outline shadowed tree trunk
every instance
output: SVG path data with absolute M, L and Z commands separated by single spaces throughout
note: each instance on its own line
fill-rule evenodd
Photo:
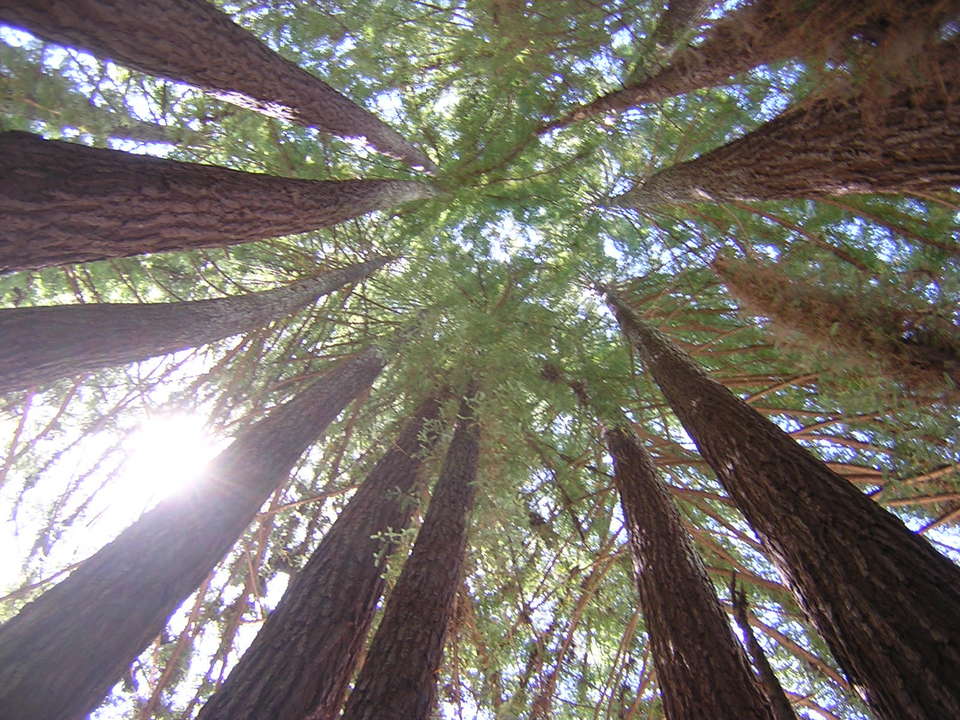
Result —
M 0 273 L 161 251 L 224 246 L 318 229 L 373 211 L 434 195 L 430 185 L 404 180 L 318 181 L 278 177 L 47 140 L 26 132 L 0 132 L 0 216 L 5 230 L 0 243 Z
M 424 521 L 413 549 L 390 596 L 382 619 L 345 707 L 342 720 L 426 720 L 436 699 L 437 674 L 442 658 L 445 639 L 460 582 L 461 571 L 466 542 L 467 521 L 475 496 L 475 482 L 479 450 L 479 428 L 469 402 L 465 398 L 460 407 L 460 419 L 451 442 Z M 328 720 L 322 716 L 312 716 L 309 720 Z
M 856 193 L 899 193 L 949 191 L 960 183 L 960 41 L 952 41 L 929 59 L 924 85 L 904 90 L 879 100 L 864 94 L 822 98 L 796 107 L 738 139 L 697 158 L 657 172 L 611 202 L 622 207 L 646 208 L 687 203 L 811 198 Z
M 652 76 L 654 70 L 661 69 L 683 39 L 690 34 L 711 4 L 713 0 L 668 0 L 654 30 L 644 42 L 641 52 L 641 64 L 631 77 L 631 86 L 635 86 Z
M 822 286 L 798 281 L 777 270 L 775 266 L 752 260 L 748 263 L 718 256 L 711 265 L 732 293 L 748 312 L 770 318 L 776 330 L 788 336 L 802 335 L 806 341 L 825 350 L 840 354 L 845 362 L 882 374 L 925 396 L 960 398 L 960 328 L 947 317 L 949 311 L 933 312 L 930 306 L 918 307 L 916 298 L 896 298 L 893 288 L 869 288 L 863 296 L 842 294 Z
M 314 76 L 279 55 L 234 22 L 212 4 L 203 0 L 25 0 L 0 6 L 0 21 L 26 29 L 51 42 L 82 49 L 145 73 L 195 85 L 228 102 L 295 123 L 343 137 L 362 137 L 378 151 L 403 160 L 412 166 L 434 169 L 431 161 L 386 124 Z
M 401 530 L 407 525 L 416 505 L 408 495 L 415 485 L 424 456 L 432 449 L 439 435 L 435 426 L 441 410 L 441 396 L 434 396 L 422 403 L 402 430 L 395 443 L 378 462 L 285 593 L 281 601 L 225 683 L 200 712 L 197 720 L 301 720 L 313 709 L 318 717 L 335 718 L 353 674 L 384 587 L 384 562 L 395 546 L 377 534 Z
M 582 120 L 622 112 L 628 109 L 659 102 L 667 98 L 724 83 L 732 77 L 758 66 L 799 57 L 813 57 L 829 55 L 854 35 L 862 35 L 869 45 L 881 45 L 900 34 L 912 45 L 925 33 L 904 32 L 907 24 L 925 29 L 927 36 L 934 38 L 941 22 L 957 4 L 951 0 L 911 0 L 893 3 L 883 0 L 869 0 L 853 3 L 842 0 L 813 0 L 806 2 L 791 0 L 756 0 L 719 19 L 707 32 L 701 45 L 681 48 L 672 55 L 667 66 L 649 77 L 641 76 L 624 87 L 571 110 L 565 115 L 545 125 L 538 131 L 542 134 Z M 693 2 L 686 0 L 682 5 L 695 9 Z
M 666 489 L 657 476 L 652 460 L 633 434 L 622 429 L 613 429 L 606 432 L 606 440 L 614 465 L 614 476 L 628 528 L 642 610 L 650 640 L 666 718 L 670 720 L 697 720 L 701 718 L 737 720 L 774 720 L 773 714 L 755 679 L 742 647 L 734 635 L 701 560 Z
M 848 677 L 878 716 L 887 720 L 935 720 L 960 716 L 960 570 L 897 519 L 832 471 L 771 422 L 712 379 L 661 334 L 641 323 L 612 291 L 607 296 L 623 330 L 703 456 L 763 542 Z
M 210 463 L 198 485 L 160 503 L 77 569 L 0 628 L 0 720 L 78 720 L 95 707 L 143 649 L 159 633 L 175 609 L 194 591 L 239 537 L 265 501 L 284 482 L 296 461 L 352 399 L 368 388 L 384 366 L 382 351 L 373 347 L 340 364 L 288 402 L 274 409 L 266 418 L 239 433 L 233 443 Z
M 774 720 L 797 720 L 795 713 L 750 624 L 749 609 L 745 590 L 737 588 L 735 573 L 730 584 L 731 602 L 734 611 L 733 615 L 742 634 L 765 695 L 770 706 Z
M 140 304 L 97 303 L 56 306 L 0 309 L 0 393 L 21 389 L 90 371 L 132 362 L 201 345 L 254 328 L 295 311 L 319 297 L 364 278 L 387 262 L 387 258 L 375 259 L 326 272 L 316 277 L 303 279 L 281 288 L 239 296 L 187 302 Z

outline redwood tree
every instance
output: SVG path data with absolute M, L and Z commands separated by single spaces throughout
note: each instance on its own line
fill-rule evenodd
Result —
M 960 716 L 960 569 L 811 454 L 778 427 L 712 379 L 661 334 L 642 323 L 615 293 L 609 292 L 608 300 L 623 330 L 703 456 L 769 550 L 801 604 L 827 642 L 838 662 L 878 716 L 890 720 L 931 720 Z
M 5 230 L 0 243 L 0 272 L 35 268 L 153 252 L 224 246 L 318 229 L 398 203 L 432 196 L 430 185 L 404 180 L 368 180 L 322 181 L 276 177 L 42 139 L 26 132 L 0 132 L 0 216 Z
M 38 598 L 0 628 L 0 720 L 43 718 L 47 720 L 75 720 L 93 709 L 164 626 L 172 612 L 196 589 L 238 538 L 272 492 L 286 480 L 293 465 L 347 404 L 368 388 L 384 366 L 383 351 L 373 347 L 345 361 L 257 423 L 239 433 L 231 445 L 212 461 L 195 487 L 161 502 L 75 570 L 71 575 Z
M 701 560 L 663 483 L 659 480 L 651 458 L 632 432 L 624 429 L 610 429 L 605 436 L 614 465 L 614 476 L 629 534 L 641 604 L 662 695 L 667 720 L 694 720 L 705 717 L 734 720 L 758 719 L 774 720 L 774 716 L 754 677 L 742 647 L 734 635 Z
M 388 259 L 382 257 L 322 273 L 277 289 L 226 298 L 170 303 L 99 303 L 0 309 L 0 393 L 21 389 L 90 371 L 140 360 L 204 344 L 251 329 L 295 311 L 304 305 L 347 284 L 359 281 L 383 265 Z
M 725 83 L 733 77 L 758 66 L 799 57 L 827 56 L 849 40 L 852 34 L 867 36 L 866 46 L 889 42 L 889 35 L 901 34 L 915 45 L 919 36 L 935 37 L 940 23 L 948 17 L 951 4 L 932 0 L 912 0 L 895 3 L 879 0 L 850 3 L 843 0 L 814 0 L 802 3 L 791 0 L 755 0 L 736 9 L 716 21 L 699 45 L 679 48 L 659 71 L 648 75 L 642 72 L 621 87 L 575 108 L 540 128 L 541 134 L 585 119 L 595 118 L 662 101 L 670 97 Z M 659 51 L 663 45 L 668 50 L 685 24 L 695 19 L 702 6 L 690 0 L 670 4 L 647 46 Z M 907 25 L 919 26 L 922 32 L 903 32 Z
M 660 171 L 611 201 L 619 206 L 641 208 L 688 203 L 813 198 L 854 193 L 899 193 L 948 191 L 960 184 L 960 42 L 952 40 L 926 59 L 928 66 L 916 69 L 924 77 L 916 80 L 916 87 L 903 89 L 886 97 L 873 97 L 874 90 L 831 95 L 796 106 L 744 136 L 695 159 Z
M 801 282 L 782 272 L 772 264 L 753 260 L 747 262 L 718 256 L 711 265 L 745 311 L 769 318 L 780 333 L 804 337 L 804 342 L 839 355 L 849 364 L 883 374 L 924 397 L 960 398 L 960 330 L 947 309 L 938 311 L 923 300 L 908 297 L 901 291 L 889 286 L 870 287 L 862 294 L 844 292 L 809 281 Z
M 362 137 L 377 150 L 418 167 L 433 169 L 433 163 L 389 126 L 311 74 L 276 53 L 206 0 L 152 0 L 146 3 L 135 0 L 28 0 L 0 5 L 0 21 L 21 27 L 47 40 L 87 51 L 146 73 L 198 86 L 233 104 L 343 137 Z
M 426 720 L 436 699 L 437 674 L 443 655 L 444 642 L 458 592 L 466 542 L 467 520 L 474 501 L 480 430 L 469 401 L 465 400 L 460 405 L 460 418 L 446 455 L 427 513 L 413 549 L 390 596 L 381 622 L 368 650 L 367 657 L 344 708 L 343 720 Z M 310 720 L 326 720 L 331 716 L 315 715 Z
M 224 684 L 202 709 L 197 720 L 256 720 L 269 717 L 278 720 L 301 720 L 311 711 L 323 718 L 335 717 L 356 667 L 384 585 L 384 563 L 396 545 L 383 537 L 384 533 L 400 531 L 407 525 L 416 505 L 407 494 L 414 488 L 424 458 L 435 444 L 442 397 L 438 395 L 425 400 L 406 423 L 396 441 L 380 459 L 325 536 Z

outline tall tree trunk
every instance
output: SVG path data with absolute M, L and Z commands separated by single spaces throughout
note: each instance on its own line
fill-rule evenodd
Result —
M 47 720 L 78 720 L 95 707 L 167 621 L 172 612 L 193 592 L 239 537 L 271 493 L 287 479 L 291 467 L 351 400 L 368 388 L 384 366 L 382 351 L 373 347 L 344 362 L 288 402 L 274 409 L 266 418 L 238 434 L 234 442 L 213 461 L 195 487 L 160 503 L 59 583 L 0 628 L 0 720 L 42 719 Z
M 888 35 L 905 37 L 904 42 L 915 44 L 918 36 L 936 37 L 940 24 L 958 4 L 949 0 L 909 0 L 893 3 L 882 0 L 869 0 L 853 3 L 842 0 L 813 0 L 806 2 L 791 0 L 756 0 L 720 18 L 707 33 L 702 44 L 680 49 L 671 57 L 667 66 L 650 77 L 641 76 L 624 87 L 575 108 L 560 118 L 546 124 L 538 131 L 542 134 L 582 120 L 623 112 L 628 109 L 659 102 L 667 98 L 724 83 L 734 76 L 761 65 L 801 57 L 814 57 L 831 54 L 854 34 L 870 34 L 869 42 L 876 45 L 890 42 Z M 920 34 L 905 30 L 907 25 L 921 28 Z
M 628 528 L 641 604 L 662 694 L 664 710 L 668 720 L 694 720 L 707 717 L 719 720 L 774 720 L 773 714 L 755 679 L 742 647 L 734 635 L 701 560 L 666 489 L 657 476 L 652 460 L 633 434 L 622 429 L 611 429 L 605 435 L 614 466 L 614 476 Z
M 938 49 L 925 72 L 925 82 L 878 100 L 867 94 L 850 94 L 839 97 L 827 97 L 797 106 L 742 137 L 693 160 L 662 170 L 611 202 L 617 206 L 641 208 L 686 203 L 814 198 L 855 193 L 891 193 L 948 191 L 960 184 L 960 44 L 955 40 Z
M 712 3 L 712 0 L 667 0 L 653 32 L 645 39 L 641 51 L 641 64 L 631 77 L 631 86 L 636 86 L 653 75 L 655 70 L 661 70 L 684 38 L 691 34 L 698 22 Z
M 377 150 L 416 167 L 435 168 L 430 160 L 386 124 L 311 74 L 276 53 L 206 0 L 22 0 L 0 6 L 0 21 L 21 27 L 47 40 L 88 51 L 143 72 L 196 86 L 234 104 L 342 137 L 362 137 Z
M 736 585 L 735 573 L 730 583 L 731 603 L 734 610 L 733 614 L 739 628 L 763 689 L 764 694 L 770 706 L 774 720 L 797 720 L 793 708 L 767 658 L 751 626 L 746 591 Z
M 641 323 L 614 293 L 608 293 L 609 302 L 624 331 L 685 428 L 738 507 L 766 545 L 801 604 L 827 642 L 839 663 L 879 717 L 889 720 L 938 720 L 960 716 L 960 570 L 904 525 L 802 448 L 797 442 L 701 370 L 661 334 Z
M 364 278 L 387 262 L 387 258 L 377 258 L 301 280 L 281 288 L 239 296 L 187 302 L 140 304 L 93 303 L 72 305 L 0 309 L 0 393 L 21 389 L 90 371 L 132 362 L 201 345 L 257 327 L 294 311 L 321 296 Z
M 377 535 L 385 532 L 402 530 L 408 523 L 415 507 L 408 495 L 416 483 L 423 458 L 432 449 L 438 437 L 435 425 L 440 413 L 442 396 L 434 396 L 423 402 L 403 428 L 397 440 L 375 466 L 284 595 L 282 599 L 219 692 L 212 697 L 200 713 L 197 720 L 301 720 L 312 711 L 322 718 L 335 718 L 359 659 L 384 586 L 384 563 L 395 546 Z
M 318 229 L 402 202 L 433 196 L 430 185 L 404 180 L 315 181 L 241 172 L 220 167 L 190 163 L 42 139 L 26 132 L 0 132 L 0 218 L 5 229 L 0 245 L 0 273 L 168 250 L 218 247 Z
M 459 421 L 449 448 L 425 519 L 413 549 L 390 596 L 382 619 L 343 713 L 342 720 L 426 720 L 436 698 L 437 674 L 442 658 L 445 638 L 459 585 L 466 540 L 467 521 L 474 499 L 479 447 L 479 426 L 468 401 L 461 402 Z M 327 720 L 328 716 L 312 716 L 310 720 Z
M 719 256 L 711 265 L 746 311 L 769 318 L 775 329 L 788 336 L 802 335 L 810 344 L 842 355 L 846 362 L 885 375 L 926 398 L 940 396 L 953 399 L 960 397 L 960 328 L 948 317 L 951 311 L 931 312 L 931 306 L 919 307 L 915 298 L 901 297 L 899 302 L 891 302 L 892 288 L 869 288 L 863 296 L 843 294 L 827 288 L 798 281 L 777 270 L 775 266 L 752 260 L 746 263 Z

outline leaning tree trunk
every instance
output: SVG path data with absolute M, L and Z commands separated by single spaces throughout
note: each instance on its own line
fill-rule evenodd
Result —
M 95 707 L 160 630 L 177 607 L 195 590 L 238 538 L 273 491 L 287 479 L 291 467 L 351 400 L 367 389 L 385 365 L 381 350 L 373 347 L 344 362 L 288 402 L 274 409 L 266 418 L 238 434 L 234 442 L 213 461 L 196 487 L 160 503 L 77 569 L 0 628 L 0 720 L 77 720 Z
M 4 309 L 0 309 L 0 393 L 27 388 L 82 373 L 132 362 L 201 345 L 254 328 L 295 311 L 306 304 L 347 284 L 359 281 L 386 263 L 388 258 L 377 258 L 301 280 L 281 288 L 239 296 L 187 302 L 136 304 L 99 303 Z
M 742 137 L 690 161 L 661 170 L 611 202 L 616 205 L 641 209 L 687 203 L 797 199 L 856 193 L 901 193 L 949 191 L 960 184 L 960 42 L 955 40 L 938 49 L 922 72 L 927 76 L 923 82 L 882 99 L 872 98 L 869 93 L 827 97 L 797 106 Z
M 31 133 L 13 132 L 0 133 L 0 220 L 4 228 L 0 244 L 0 273 L 161 251 L 224 246 L 318 229 L 398 203 L 430 197 L 434 192 L 428 184 L 399 180 L 319 181 L 278 177 L 41 139 Z
M 670 57 L 668 65 L 649 77 L 642 75 L 625 86 L 569 111 L 566 115 L 546 124 L 538 131 L 542 134 L 585 119 L 602 117 L 707 87 L 723 84 L 734 76 L 761 65 L 801 57 L 828 56 L 855 33 L 869 38 L 869 45 L 889 44 L 892 36 L 901 35 L 914 45 L 919 37 L 935 37 L 940 24 L 958 4 L 952 0 L 910 0 L 892 3 L 887 0 L 869 0 L 853 3 L 843 0 L 813 0 L 801 3 L 794 0 L 755 0 L 722 17 L 710 28 L 701 44 L 680 49 Z M 683 12 L 674 12 L 674 19 L 684 22 L 695 16 L 696 3 L 686 0 L 677 6 Z M 667 12 L 667 28 L 655 30 L 654 39 L 677 31 Z M 918 32 L 905 31 L 906 25 L 919 28 Z
M 419 406 L 387 453 L 381 458 L 321 542 L 222 687 L 201 710 L 197 720 L 301 720 L 312 711 L 322 718 L 335 718 L 355 669 L 385 583 L 383 576 L 385 561 L 395 546 L 381 534 L 405 528 L 415 508 L 407 494 L 414 488 L 422 462 L 439 437 L 435 426 L 441 410 L 441 396 L 433 396 Z
M 386 124 L 311 74 L 274 52 L 206 0 L 22 0 L 0 5 L 0 21 L 24 28 L 47 40 L 91 52 L 149 74 L 195 85 L 230 103 L 342 137 L 364 137 L 369 144 L 381 152 L 421 168 L 434 169 L 431 161 Z
M 452 615 L 460 578 L 466 540 L 467 519 L 475 497 L 475 481 L 479 449 L 479 428 L 469 403 L 466 399 L 460 406 L 460 418 L 448 451 L 424 521 L 413 549 L 390 596 L 382 619 L 345 707 L 342 720 L 426 720 L 435 701 L 437 680 L 448 625 Z M 315 715 L 309 720 L 326 720 L 331 716 Z
M 689 434 L 740 510 L 762 539 L 803 606 L 853 684 L 862 688 L 865 699 L 879 717 L 889 720 L 937 720 L 960 717 L 960 569 L 934 550 L 929 544 L 806 451 L 797 442 L 702 371 L 660 333 L 642 324 L 614 293 L 607 295 L 621 326 Z
M 946 310 L 936 313 L 928 304 L 921 308 L 912 297 L 899 305 L 891 302 L 891 288 L 870 288 L 861 296 L 844 294 L 815 284 L 798 281 L 777 270 L 773 265 L 755 261 L 745 262 L 718 256 L 711 265 L 746 312 L 769 317 L 775 329 L 788 336 L 800 335 L 813 346 L 841 355 L 845 363 L 880 373 L 925 398 L 940 397 L 954 399 L 960 397 L 960 329 Z
M 738 720 L 774 720 L 773 714 L 755 679 L 742 647 L 734 635 L 701 560 L 666 489 L 657 476 L 652 460 L 633 434 L 622 429 L 611 429 L 605 435 L 614 466 L 614 476 L 628 528 L 642 610 L 649 637 L 667 720 L 696 720 L 703 718 Z

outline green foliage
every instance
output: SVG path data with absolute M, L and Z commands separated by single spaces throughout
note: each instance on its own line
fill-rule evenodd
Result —
M 837 202 L 682 207 L 642 216 L 600 206 L 633 179 L 710 149 L 755 126 L 814 86 L 818 73 L 796 64 L 762 68 L 725 87 L 706 89 L 617 117 L 538 136 L 539 125 L 617 86 L 638 62 L 643 39 L 654 29 L 661 3 L 560 0 L 324 1 L 223 4 L 238 22 L 290 59 L 377 113 L 438 161 L 440 197 L 317 232 L 217 250 L 161 254 L 2 276 L 0 297 L 9 306 L 101 301 L 150 302 L 225 296 L 269 287 L 380 251 L 398 258 L 371 279 L 257 331 L 174 356 L 66 380 L 3 399 L 0 427 L 7 430 L 0 489 L 24 564 L 8 589 L 36 582 L 93 552 L 137 512 L 104 503 L 124 482 L 128 439 L 145 416 L 175 411 L 199 414 L 221 438 L 258 418 L 345 355 L 387 337 L 422 312 L 421 329 L 399 349 L 368 400 L 348 409 L 304 459 L 205 586 L 191 624 L 192 597 L 114 693 L 101 717 L 132 717 L 157 693 L 157 718 L 195 712 L 225 675 L 270 608 L 423 393 L 441 382 L 480 378 L 483 439 L 480 488 L 464 582 L 440 681 L 442 717 L 529 718 L 537 702 L 549 702 L 551 718 L 662 718 L 608 459 L 598 436 L 599 423 L 628 415 L 656 457 L 724 598 L 730 569 L 738 569 L 756 615 L 771 631 L 760 636 L 787 689 L 807 699 L 806 717 L 867 717 L 739 514 L 733 510 L 649 378 L 639 371 L 594 288 L 596 283 L 624 283 L 645 319 L 669 333 L 712 373 L 866 490 L 954 554 L 957 500 L 896 502 L 956 493 L 958 437 L 955 410 L 916 406 L 888 381 L 842 372 L 836 359 L 810 349 L 778 344 L 763 323 L 742 316 L 706 264 L 721 249 L 778 260 L 798 277 L 815 275 L 839 288 L 881 280 L 945 306 L 957 301 L 957 198 L 856 197 Z M 413 172 L 364 149 L 218 102 L 194 90 L 4 31 L 0 51 L 2 127 L 180 159 L 303 178 L 412 177 Z M 43 585 L 11 596 L 0 617 L 8 617 Z M 568 382 L 585 387 L 594 408 L 580 404 Z

